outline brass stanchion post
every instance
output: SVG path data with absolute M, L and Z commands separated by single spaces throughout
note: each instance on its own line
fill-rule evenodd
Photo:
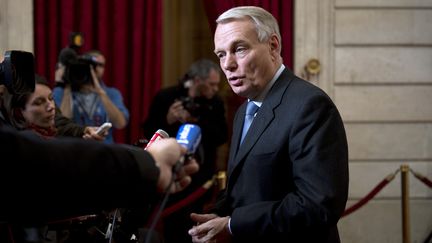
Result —
M 226 182 L 227 178 L 226 177 L 226 171 L 219 171 L 217 175 L 217 182 L 219 191 L 224 190 L 226 186 Z
M 401 176 L 401 186 L 402 198 L 401 202 L 402 210 L 402 233 L 403 243 L 410 243 L 410 227 L 409 222 L 410 220 L 409 213 L 409 166 L 407 165 L 402 165 L 400 166 Z

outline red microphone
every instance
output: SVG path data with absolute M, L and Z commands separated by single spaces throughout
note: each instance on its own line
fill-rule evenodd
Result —
M 159 139 L 169 138 L 169 137 L 168 133 L 161 129 L 158 129 L 147 144 L 144 149 L 144 150 L 148 149 L 151 145 L 153 143 L 156 141 L 161 140 Z

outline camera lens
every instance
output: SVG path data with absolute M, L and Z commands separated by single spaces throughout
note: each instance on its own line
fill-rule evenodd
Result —
M 19 51 L 6 51 L 4 60 L 0 66 L 0 84 L 4 84 L 7 88 L 10 93 L 15 94 L 24 94 L 28 93 L 33 92 L 35 87 L 34 64 L 34 59 L 33 54 L 29 52 Z

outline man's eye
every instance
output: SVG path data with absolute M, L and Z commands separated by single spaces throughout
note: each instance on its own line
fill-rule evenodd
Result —
M 241 52 L 239 53 L 246 51 L 246 48 L 242 47 L 237 47 L 236 50 L 236 52 Z
M 223 58 L 225 55 L 224 53 L 218 53 L 216 54 L 219 59 Z

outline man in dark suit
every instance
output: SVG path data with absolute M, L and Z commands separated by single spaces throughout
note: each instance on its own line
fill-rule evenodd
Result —
M 348 192 L 348 152 L 346 136 L 342 120 L 336 107 L 329 97 L 319 88 L 297 77 L 282 64 L 281 49 L 281 39 L 277 22 L 271 14 L 259 7 L 237 7 L 224 12 L 216 21 L 218 23 L 214 38 L 216 55 L 232 89 L 236 94 L 248 98 L 247 102 L 240 107 L 235 116 L 228 168 L 228 176 L 227 186 L 222 198 L 216 205 L 215 214 L 191 214 L 191 218 L 199 224 L 188 231 L 194 242 L 340 242 L 336 224 L 344 211 Z M 253 118 L 249 130 L 245 129 L 245 120 Z M 249 117 L 244 117 L 249 110 L 253 110 Z

